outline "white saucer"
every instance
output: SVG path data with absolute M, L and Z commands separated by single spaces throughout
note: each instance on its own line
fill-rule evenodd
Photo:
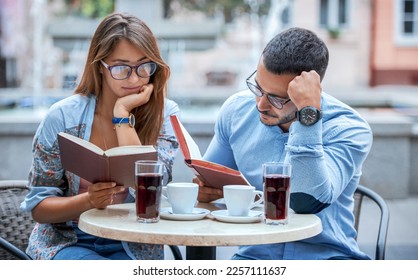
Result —
M 222 207 L 218 207 L 221 208 L 225 208 L 226 206 L 226 204 L 224 198 L 220 198 L 211 202 L 210 203 L 216 206 L 217 206 L 218 203 L 219 205 L 220 206 L 224 206 Z M 263 210 L 264 206 L 264 202 L 261 202 L 261 203 L 257 205 L 252 208 L 254 210 Z
M 187 221 L 203 219 L 206 215 L 210 213 L 210 211 L 206 209 L 200 208 L 194 208 L 192 213 L 188 214 L 176 214 L 172 213 L 172 208 L 170 207 L 166 207 L 168 208 L 162 208 L 160 211 L 160 217 L 164 219 L 173 220 L 182 220 Z
M 216 219 L 223 222 L 234 223 L 252 223 L 259 222 L 262 220 L 263 216 L 263 212 L 261 211 L 249 211 L 249 215 L 247 216 L 231 216 L 229 215 L 227 210 L 215 210 L 217 211 L 212 211 L 211 214 Z

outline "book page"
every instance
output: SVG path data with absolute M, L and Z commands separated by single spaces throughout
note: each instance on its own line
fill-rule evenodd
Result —
M 61 132 L 60 131 L 59 136 L 60 136 L 78 144 L 78 145 L 82 146 L 91 151 L 99 155 L 103 155 L 104 153 L 104 152 L 101 148 L 90 142 L 67 133 Z
M 205 181 L 210 186 L 217 188 L 222 188 L 226 184 L 242 184 L 249 185 L 249 183 L 243 175 L 238 171 L 223 165 L 203 160 L 199 149 L 196 143 L 178 119 L 178 116 L 170 116 L 173 127 L 183 153 L 186 165 L 191 168 L 194 174 L 203 181 Z
M 134 186 L 135 172 L 134 164 L 136 160 L 158 160 L 158 155 L 156 149 L 151 145 L 142 146 L 138 145 L 126 146 L 111 148 L 104 152 L 100 148 L 89 142 L 74 136 L 61 132 L 58 137 L 62 167 L 67 171 L 71 172 L 80 177 L 92 183 L 99 182 L 115 182 L 120 185 L 129 186 Z
M 111 148 L 105 151 L 104 154 L 108 156 L 123 155 L 134 154 L 138 154 L 154 152 L 156 151 L 154 147 L 151 145 L 131 145 L 129 146 L 122 146 Z
M 207 161 L 201 160 L 187 160 L 185 161 L 193 166 L 199 166 L 206 169 L 209 169 L 220 172 L 221 173 L 229 174 L 239 176 L 241 176 L 241 173 L 238 171 L 234 169 L 215 163 Z
M 240 172 L 218 164 L 201 161 L 192 161 L 185 163 L 194 169 L 194 172 L 197 177 L 208 185 L 215 188 L 222 189 L 224 185 L 251 185 L 246 179 Z
M 200 150 L 198 146 L 194 140 L 185 128 L 180 121 L 178 123 L 181 129 L 181 131 L 187 144 L 191 159 L 202 159 L 202 154 L 201 156 Z

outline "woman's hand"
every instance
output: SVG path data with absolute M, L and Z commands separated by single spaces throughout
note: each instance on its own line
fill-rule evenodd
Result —
M 121 200 L 121 199 L 126 191 L 127 194 L 127 190 L 122 186 L 117 186 L 116 183 L 109 182 L 103 183 L 99 183 L 93 184 L 88 187 L 88 199 L 92 207 L 100 209 L 103 209 L 117 201 Z
M 147 84 L 143 86 L 142 87 L 140 91 L 140 92 L 122 97 L 117 99 L 117 100 L 114 107 L 113 114 L 114 117 L 128 117 L 131 111 L 135 108 L 147 103 L 148 102 L 153 91 L 153 84 Z
M 105 183 L 99 183 L 93 184 L 88 187 L 87 191 L 74 196 L 67 197 L 53 196 L 48 197 L 41 201 L 32 211 L 32 216 L 34 220 L 40 223 L 61 223 L 69 220 L 76 219 L 80 216 L 80 214 L 90 209 L 94 208 L 105 209 L 108 205 L 116 203 L 122 203 L 125 199 L 128 193 L 128 189 L 122 186 L 116 186 L 116 183 L 107 182 Z

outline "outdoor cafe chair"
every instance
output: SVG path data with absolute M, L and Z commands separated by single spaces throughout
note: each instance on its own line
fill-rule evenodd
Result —
M 355 218 L 355 228 L 359 234 L 359 223 L 362 213 L 362 205 L 364 198 L 368 199 L 378 206 L 380 210 L 379 222 L 379 226 L 378 230 L 376 243 L 375 248 L 375 260 L 384 260 L 385 258 L 386 243 L 389 223 L 390 212 L 386 202 L 379 194 L 369 188 L 362 185 L 359 185 L 356 190 L 354 195 L 355 203 L 354 210 L 353 210 Z
M 26 254 L 25 250 L 28 244 L 28 240 L 35 223 L 30 213 L 20 211 L 20 205 L 29 189 L 26 180 L 0 180 L 0 256 L 0 260 L 31 260 L 31 257 Z M 175 260 L 182 260 L 182 256 L 178 246 L 169 246 Z
M 20 203 L 24 198 L 29 189 L 27 186 L 27 181 L 23 180 L 0 180 L 0 221 L 1 219 L 0 228 L 0 259 L 3 260 L 18 259 L 27 260 L 31 258 L 23 252 L 27 246 L 30 233 L 33 227 L 34 223 L 30 213 L 20 211 Z

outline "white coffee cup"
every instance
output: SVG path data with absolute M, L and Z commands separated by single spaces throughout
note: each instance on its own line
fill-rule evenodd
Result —
M 223 188 L 224 197 L 228 213 L 231 216 L 248 216 L 250 209 L 262 203 L 263 201 L 263 192 L 261 191 L 255 190 L 255 187 L 246 185 L 225 185 Z M 258 195 L 258 199 L 255 201 L 256 194 Z
M 196 183 L 182 182 L 173 182 L 166 184 L 168 185 L 162 189 L 166 191 L 167 197 L 163 194 L 162 196 L 167 199 L 170 204 L 172 208 L 172 212 L 175 214 L 188 214 L 192 213 L 195 205 L 197 201 L 198 191 L 198 186 Z

